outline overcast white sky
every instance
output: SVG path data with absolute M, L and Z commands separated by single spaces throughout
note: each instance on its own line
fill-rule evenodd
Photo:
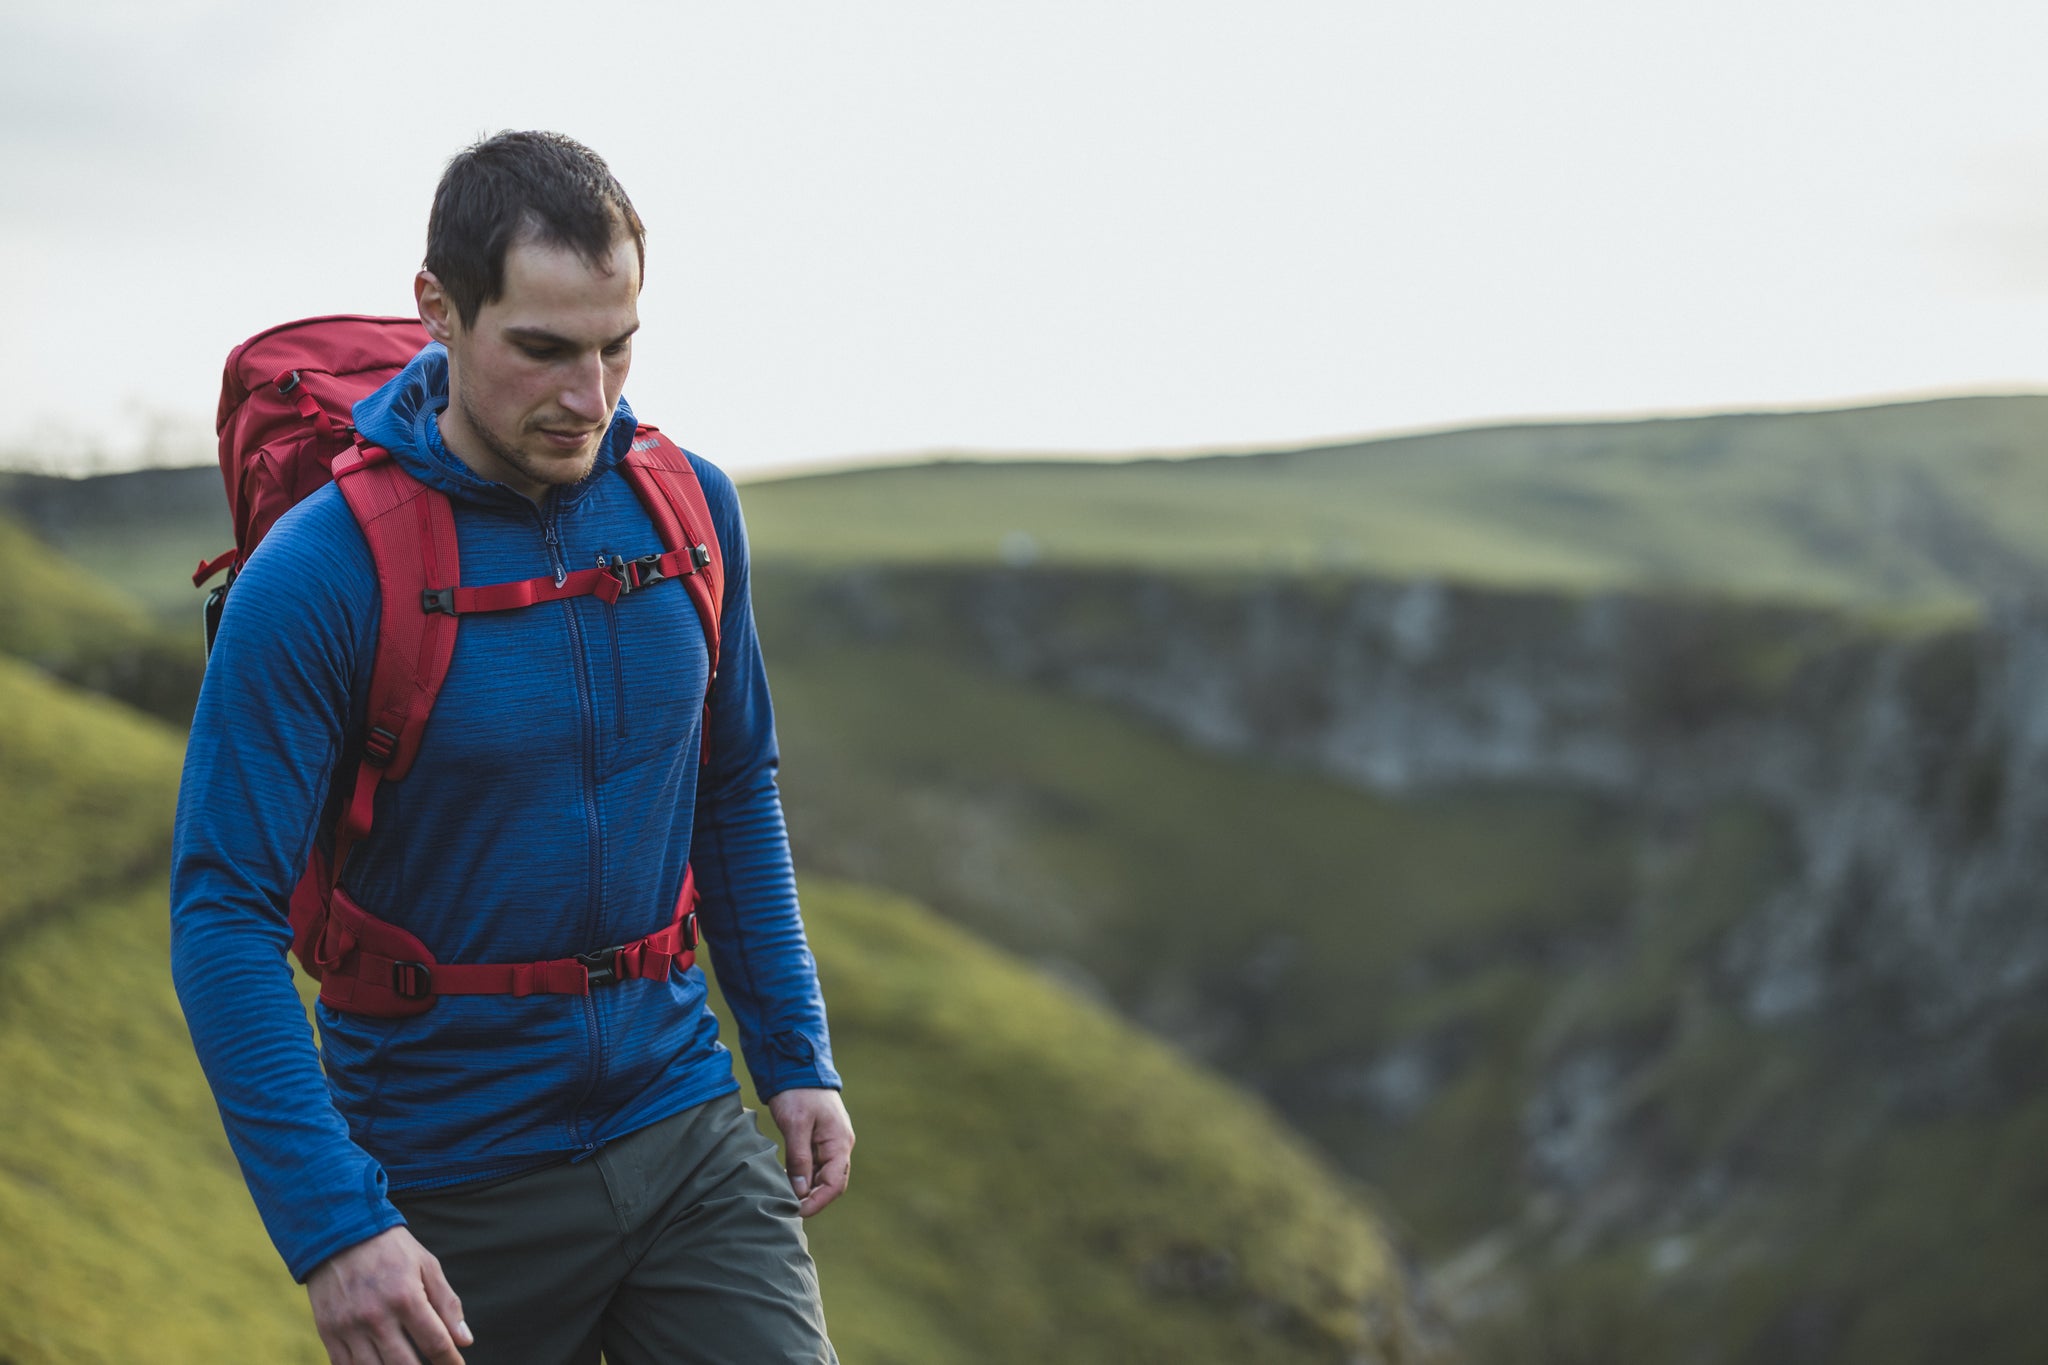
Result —
M 939 450 L 1104 451 L 1277 443 L 1516 416 L 1839 402 L 1900 392 L 2048 387 L 2048 5 L 2001 0 L 1433 0 L 1429 3 L 1064 3 L 386 3 L 291 6 L 235 0 L 83 0 L 0 9 L 0 455 L 82 464 L 209 458 L 220 363 L 233 343 L 274 321 L 325 311 L 407 312 L 432 188 L 445 157 L 481 133 L 522 125 L 560 128 L 606 154 L 650 225 L 644 328 L 628 394 L 643 415 L 740 474 L 825 458 Z

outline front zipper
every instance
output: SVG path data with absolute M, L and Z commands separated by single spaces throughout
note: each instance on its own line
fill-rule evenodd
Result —
M 589 947 L 603 946 L 597 941 L 603 930 L 602 911 L 604 887 L 602 830 L 596 803 L 597 769 L 596 715 L 583 634 L 574 600 L 562 600 L 558 604 L 567 617 L 584 745 L 583 799 L 591 857 L 592 879 L 590 906 L 581 940 Z M 580 1144 L 587 1141 L 582 1117 L 601 1077 L 604 1064 L 603 1046 L 594 1000 L 587 994 L 582 1000 L 590 1051 L 589 1078 L 574 1112 L 571 1133 Z M 568 576 L 557 523 L 557 506 L 551 493 L 544 508 L 536 507 L 556 585 L 560 586 Z
M 554 585 L 559 589 L 566 580 L 568 572 L 559 537 L 559 532 L 553 496 L 549 495 L 548 507 L 541 515 L 543 535 L 554 577 Z
M 618 605 L 615 601 L 607 605 L 606 618 L 614 679 L 615 707 L 617 716 L 616 735 L 621 742 L 628 736 L 628 717 L 623 685 Z M 608 557 L 601 551 L 596 554 L 597 567 L 604 570 L 609 564 Z

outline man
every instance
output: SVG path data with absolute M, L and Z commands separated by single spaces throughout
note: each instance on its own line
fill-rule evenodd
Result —
M 323 488 L 281 518 L 236 579 L 208 667 L 181 786 L 172 892 L 174 975 L 192 1033 L 253 1196 L 335 1362 L 584 1361 L 832 1361 L 801 1223 L 844 1191 L 853 1141 L 800 918 L 776 785 L 772 715 L 750 609 L 745 535 L 731 481 L 693 455 L 725 562 L 719 669 L 711 676 L 704 630 L 679 583 L 606 602 L 590 595 L 467 620 L 410 775 L 380 788 L 371 834 L 351 852 L 341 880 L 354 902 L 419 936 L 441 962 L 534 962 L 634 940 L 670 921 L 687 861 L 698 880 L 700 917 L 754 1080 L 786 1142 L 787 1173 L 746 1115 L 697 970 L 570 995 L 443 995 L 417 1017 L 381 1018 L 320 1007 L 317 1057 L 284 960 L 289 895 L 360 751 L 381 600 L 368 544 L 336 487 Z M 615 469 L 636 428 L 621 392 L 629 368 L 644 261 L 644 229 L 625 193 L 595 153 L 557 134 L 509 132 L 454 157 L 437 189 L 415 299 L 433 345 L 355 410 L 359 433 L 453 503 L 465 584 L 521 580 L 660 550 L 653 523 Z

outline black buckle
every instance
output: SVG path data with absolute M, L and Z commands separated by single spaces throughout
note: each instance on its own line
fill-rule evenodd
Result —
M 439 612 L 453 616 L 458 615 L 454 600 L 454 587 L 422 589 L 421 597 L 423 610 L 429 614 Z
M 593 988 L 615 984 L 619 981 L 616 959 L 622 945 L 575 955 L 575 960 L 586 968 L 589 986 Z
M 684 951 L 694 950 L 699 944 L 698 916 L 694 911 L 689 913 L 684 917 L 682 929 L 682 942 Z
M 427 964 L 407 961 L 396 961 L 391 966 L 391 988 L 395 993 L 408 1000 L 417 1000 L 432 994 L 431 969 Z
M 387 765 L 394 755 L 398 738 L 396 734 L 380 726 L 371 728 L 365 738 L 364 760 L 375 766 L 380 767 Z
M 706 545 L 700 543 L 690 547 L 690 557 L 695 568 L 701 570 L 707 568 L 711 561 L 711 555 Z
M 620 596 L 662 581 L 669 576 L 663 569 L 661 563 L 662 555 L 652 554 L 629 560 L 617 555 L 613 555 L 605 567 L 620 585 Z

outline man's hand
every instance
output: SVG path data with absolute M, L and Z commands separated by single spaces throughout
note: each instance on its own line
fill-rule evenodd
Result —
M 806 1088 L 781 1091 L 766 1103 L 785 1140 L 786 1168 L 803 1217 L 810 1218 L 845 1191 L 850 1175 L 850 1156 L 855 1137 L 839 1092 L 831 1089 Z
M 392 1228 L 331 1257 L 314 1271 L 306 1283 L 319 1335 L 334 1365 L 463 1365 L 458 1347 L 474 1344 L 456 1296 L 444 1276 L 438 1261 L 403 1226 Z

